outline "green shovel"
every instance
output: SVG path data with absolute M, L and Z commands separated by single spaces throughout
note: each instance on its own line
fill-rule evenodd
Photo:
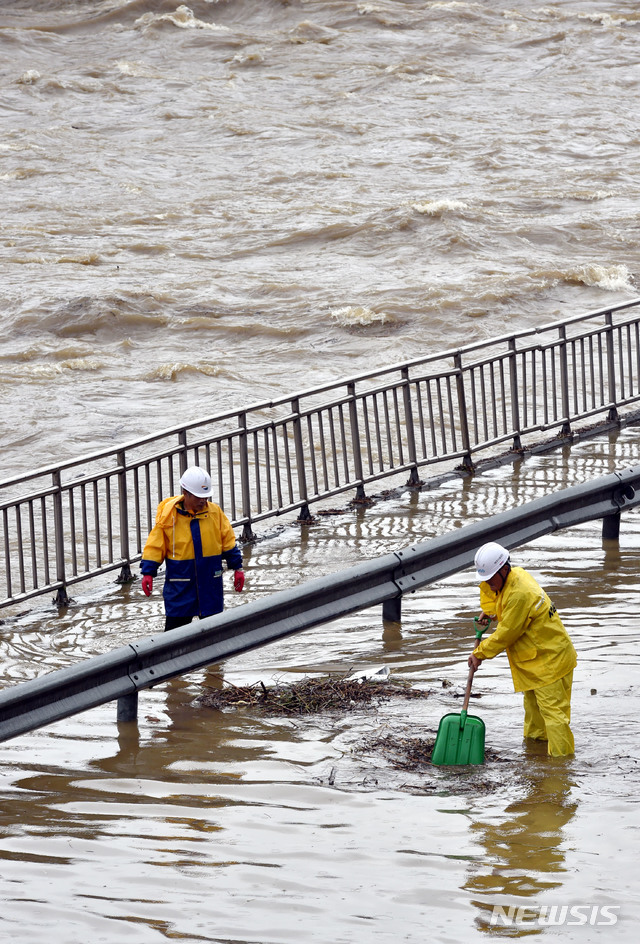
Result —
M 457 765 L 480 764 L 484 763 L 485 724 L 479 717 L 466 714 L 470 698 L 474 669 L 470 669 L 461 714 L 452 713 L 445 715 L 440 722 L 431 760 L 432 765 Z

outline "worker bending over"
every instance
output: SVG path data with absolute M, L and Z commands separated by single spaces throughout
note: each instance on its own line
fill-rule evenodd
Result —
M 492 658 L 505 649 L 509 659 L 515 691 L 522 691 L 524 700 L 524 737 L 547 741 L 549 755 L 560 756 L 574 754 L 574 739 L 570 726 L 570 706 L 573 671 L 577 662 L 575 649 L 554 606 L 546 593 L 525 569 L 511 566 L 509 552 L 498 543 L 490 542 L 480 547 L 475 556 L 476 575 L 480 583 L 480 600 L 482 611 L 478 621 L 486 626 L 494 617 L 498 620 L 495 630 L 478 644 L 467 662 L 474 672 L 484 659 Z

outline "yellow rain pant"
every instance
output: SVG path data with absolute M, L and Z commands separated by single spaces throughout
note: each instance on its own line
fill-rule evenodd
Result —
M 574 753 L 574 738 L 570 728 L 570 705 L 573 669 L 567 675 L 551 684 L 523 692 L 525 717 L 524 722 L 524 737 L 548 741 L 548 754 L 554 756 L 564 756 Z

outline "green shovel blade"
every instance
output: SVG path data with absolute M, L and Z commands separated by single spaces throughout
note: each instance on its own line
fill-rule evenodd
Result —
M 435 765 L 456 765 L 479 764 L 484 763 L 485 728 L 483 720 L 475 716 L 467 715 L 467 711 L 463 711 L 459 714 L 447 714 L 441 719 L 431 759 L 431 763 Z

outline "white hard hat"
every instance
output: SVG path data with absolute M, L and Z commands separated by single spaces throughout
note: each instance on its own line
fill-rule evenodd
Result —
M 494 542 L 489 542 L 480 547 L 476 553 L 474 562 L 475 564 L 477 577 L 480 582 L 487 581 L 497 573 L 505 563 L 509 561 L 509 551 L 501 545 Z
M 181 478 L 179 483 L 182 489 L 187 491 L 197 497 L 204 497 L 209 498 L 212 494 L 212 484 L 210 475 L 203 469 L 197 466 L 193 466 L 186 469 Z

